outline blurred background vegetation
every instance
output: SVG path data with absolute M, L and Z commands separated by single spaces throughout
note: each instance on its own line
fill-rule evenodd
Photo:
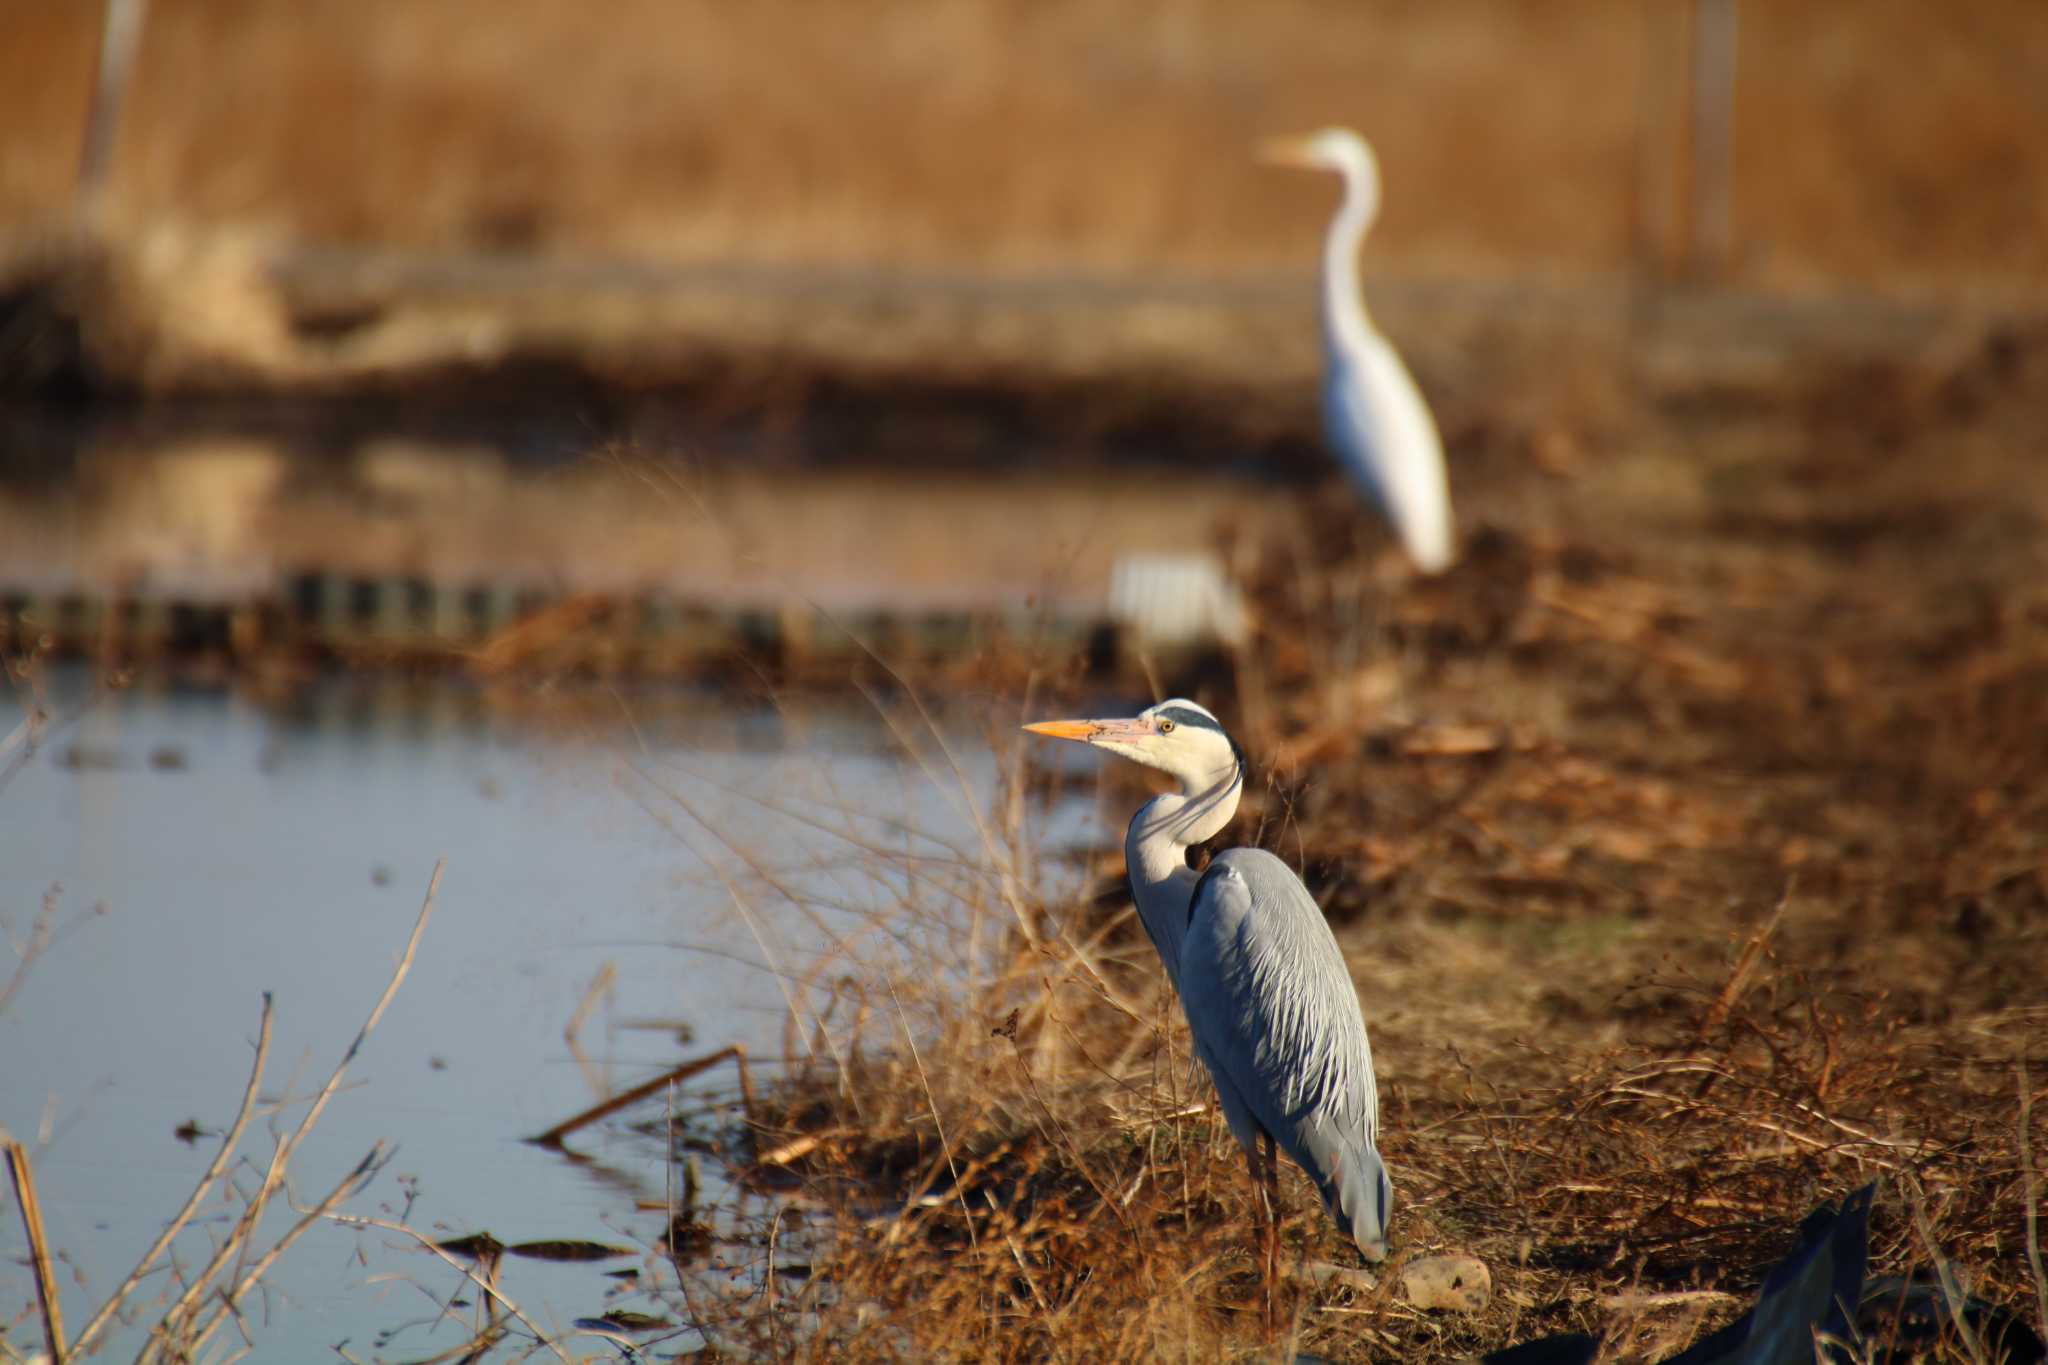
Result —
M 1301 268 L 1329 187 L 1263 171 L 1247 155 L 1257 136 L 1335 122 L 1364 128 L 1380 148 L 1391 193 L 1374 261 L 1402 272 L 1690 273 L 1775 289 L 2027 288 L 2048 286 L 2048 12 L 2024 0 L 1945 6 L 1847 0 L 1742 7 L 1727 53 L 1717 46 L 1718 5 L 1661 0 L 1587 0 L 1565 7 L 1501 0 L 1100 4 L 1098 0 L 882 0 L 856 5 L 624 0 L 597 13 L 544 0 L 266 4 L 258 0 L 156 0 L 150 6 L 105 188 L 109 222 L 130 229 L 161 221 L 242 229 L 306 243 L 615 254 L 686 263 L 861 266 L 1023 274 L 1068 271 L 1218 274 Z M 100 35 L 101 7 L 62 0 L 7 0 L 0 69 L 0 217 L 17 228 L 62 215 L 73 202 Z M 1726 170 L 1714 152 L 1714 90 L 1733 75 Z
M 817 1202 L 922 1200 L 955 1150 L 1008 1150 L 1058 1213 L 1018 1242 L 888 1234 L 822 1272 L 927 1354 L 1144 1356 L 1255 1338 L 1233 1252 L 1248 1217 L 1233 1153 L 1197 1142 L 1182 1173 L 1152 1165 L 1157 1122 L 1122 1102 L 1173 1072 L 1171 1014 L 1105 1010 L 1102 979 L 1156 1004 L 1157 967 L 1121 915 L 1115 835 L 1131 793 L 1024 766 L 1011 722 L 1102 699 L 1182 691 L 1215 704 L 1261 767 L 1231 840 L 1285 845 L 1352 956 L 1382 1058 L 1403 1237 L 1484 1257 L 1503 1292 L 1480 1318 L 1341 1306 L 1304 1340 L 1335 1358 L 1441 1358 L 1627 1314 L 1672 1349 L 1733 1312 L 1815 1201 L 1881 1176 L 1873 1264 L 1892 1274 L 1947 1257 L 2002 1306 L 2040 1301 L 2019 1258 L 2048 892 L 2048 486 L 2040 457 L 2048 366 L 2048 6 L 2037 0 L 1260 0 L 752 0 L 0 0 L 0 647 L 15 683 L 0 749 L 23 896 L 135 858 L 137 910 L 181 889 L 242 928 L 277 922 L 280 963 L 312 961 L 395 834 L 351 835 L 398 790 L 434 797 L 406 826 L 422 840 L 467 811 L 450 870 L 450 935 L 525 951 L 434 987 L 473 1033 L 526 1069 L 582 1011 L 561 944 L 616 945 L 622 905 L 686 939 L 740 903 L 693 888 L 464 892 L 518 829 L 470 767 L 553 725 L 602 766 L 728 758 L 771 810 L 812 763 L 844 813 L 888 812 L 924 724 L 969 759 L 953 866 L 993 878 L 1033 941 L 962 938 L 972 990 L 890 955 L 908 881 L 851 837 L 875 952 L 827 973 L 873 1028 L 920 1000 L 935 1023 L 913 1076 L 888 1049 L 847 1086 L 793 1067 L 746 1133 L 810 1156 Z M 1336 182 L 1258 165 L 1260 138 L 1353 124 L 1379 147 L 1387 204 L 1366 249 L 1365 288 L 1441 425 L 1466 558 L 1437 579 L 1411 576 L 1322 449 L 1312 277 Z M 1091 627 L 1127 554 L 1199 562 L 1250 622 L 1245 640 L 1193 663 L 1097 648 Z M 645 1018 L 681 1011 L 708 1047 L 782 1012 L 767 977 L 642 959 Z M 439 1104 L 461 1131 L 407 1158 L 446 1172 L 531 1122 L 525 1073 Z M 755 886 L 753 806 L 728 818 L 731 887 L 798 911 L 789 961 L 818 949 L 831 897 Z M 693 676 L 713 653 L 720 682 L 666 750 L 628 678 Z M 106 1023 L 109 974 L 83 955 L 18 1017 Z M 571 875 L 616 859 L 553 809 L 518 841 Z M 271 769 L 275 730 L 355 813 L 314 813 Z M 552 992 L 497 1034 L 468 1016 L 478 994 L 531 978 Z M 433 1218 L 494 1220 L 544 1187 L 526 1173 Z M 73 1245 L 153 1237 L 157 1188 Z M 799 692 L 813 685 L 872 707 L 807 731 Z M 953 701 L 959 722 L 897 717 L 903 679 Z M 147 854 L 179 814 L 201 820 L 172 878 Z M 169 654 L 191 689 L 107 696 Z M 121 826 L 92 807 L 99 788 L 161 799 Z M 247 838 L 212 815 L 238 801 L 281 822 Z M 1056 1303 L 1018 1299 L 1011 1258 L 1046 1272 Z M 75 1167 L 49 1204 L 76 1208 L 106 1167 Z M 127 62 L 105 63 L 108 15 L 133 22 Z M 665 828 L 656 859 L 720 869 Z M 721 1014 L 693 998 L 714 977 L 747 999 Z M 834 747 L 899 766 L 839 777 Z M 286 860 L 247 879 L 237 838 Z M 1139 1213 L 1091 1195 L 1149 1181 Z M 1041 892 L 1055 863 L 1099 894 Z M 354 861 L 312 876 L 299 844 Z M 550 774 L 525 767 L 504 788 L 545 794 Z M 772 1222 L 730 1243 L 773 1254 Z M 55 1095 L 99 1060 L 48 1070 Z

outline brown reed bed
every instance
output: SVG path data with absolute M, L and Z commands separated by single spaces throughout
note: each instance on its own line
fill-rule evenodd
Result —
M 1317 1273 L 1317 1263 L 1356 1264 L 1297 1176 L 1290 1178 L 1281 1330 L 1265 1325 L 1250 1184 L 1119 889 L 1115 835 L 1142 794 L 1120 774 L 1104 774 L 1096 891 L 1047 903 L 972 890 L 997 950 L 977 972 L 940 977 L 914 959 L 831 960 L 848 1043 L 764 1090 L 743 1176 L 830 1228 L 775 1288 L 705 1322 L 716 1342 L 801 1358 L 1014 1359 L 1193 1358 L 1457 1359 L 1559 1331 L 1602 1334 L 1607 1360 L 1660 1360 L 1743 1310 L 1809 1210 L 1876 1180 L 1870 1277 L 1929 1277 L 2044 1330 L 2038 1220 L 2048 892 L 2048 608 L 2039 590 L 2048 487 L 2027 472 L 2025 387 L 1966 374 L 1920 400 L 1908 424 L 1815 398 L 1709 442 L 1653 422 L 1594 477 L 1501 479 L 1474 497 L 1472 555 L 1444 580 L 1415 585 L 1374 557 L 1341 509 L 1257 569 L 1263 639 L 1230 676 L 1201 685 L 1264 770 L 1226 842 L 1263 842 L 1303 868 L 1350 955 L 1379 1060 L 1399 1256 L 1373 1276 Z M 1419 1310 L 1402 1291 L 1402 1267 L 1444 1252 L 1482 1259 L 1493 1293 L 1479 1312 Z M 1025 757 L 993 807 L 991 847 L 1029 850 L 1041 809 L 1075 789 Z M 1980 1320 L 1933 1323 L 1914 1359 L 1999 1360 Z M 1519 502 L 1518 529 L 1487 528 L 1489 494 Z M 1036 715 L 1080 705 L 1071 694 L 1023 703 Z
M 312 241 L 750 261 L 1010 269 L 1160 265 L 1205 272 L 1297 261 L 1327 206 L 1328 189 L 1253 166 L 1249 149 L 1262 134 L 1355 121 L 1381 144 L 1394 197 L 1374 250 L 1409 264 L 1605 272 L 1679 256 L 1686 223 L 1684 14 L 1633 0 L 1601 0 L 1555 16 L 1472 2 L 1432 6 L 1316 0 L 1138 16 L 1098 0 L 900 0 L 834 13 L 783 0 L 746 7 L 633 0 L 596 28 L 545 2 L 345 5 L 286 15 L 232 0 L 192 0 L 150 11 L 106 194 L 116 221 L 214 223 Z M 1986 0 L 1970 12 L 1820 0 L 1797 11 L 1744 16 L 1737 101 L 1736 268 L 1775 282 L 2043 279 L 2042 112 L 2033 97 L 2044 25 L 2022 0 Z M 0 165 L 0 222 L 35 221 L 71 203 L 98 36 L 99 7 L 42 6 L 23 12 L 0 59 L 0 116 L 15 135 Z
M 1471 554 L 1440 581 L 1410 582 L 1335 498 L 1294 543 L 1229 548 L 1256 588 L 1260 639 L 1227 674 L 1174 680 L 1225 713 L 1262 770 L 1228 842 L 1263 842 L 1303 869 L 1352 960 L 1380 1065 L 1399 1257 L 1373 1276 L 1314 1274 L 1352 1259 L 1291 1173 L 1281 1328 L 1268 1328 L 1252 1243 L 1251 1188 L 1116 884 L 1115 834 L 1139 792 L 1105 772 L 1089 890 L 1048 900 L 1034 890 L 1047 811 L 1077 785 L 1018 756 L 988 803 L 969 796 L 955 754 L 907 688 L 883 707 L 911 759 L 972 808 L 976 837 L 957 848 L 863 834 L 848 844 L 902 890 L 880 909 L 816 905 L 814 954 L 792 965 L 786 1068 L 758 1088 L 727 1161 L 771 1211 L 742 1232 L 745 1263 L 707 1257 L 687 1178 L 660 1243 L 673 1315 L 730 1357 L 907 1359 L 1274 1358 L 1292 1348 L 1339 1360 L 1451 1360 L 1559 1331 L 1603 1332 L 1611 1360 L 1660 1359 L 1740 1312 L 1808 1209 L 1875 1179 L 1872 1275 L 1944 1274 L 1966 1293 L 2047 1330 L 2038 1247 L 2048 868 L 2048 485 L 2033 468 L 2043 347 L 2023 345 L 1937 375 L 1824 375 L 1766 408 L 1633 413 L 1620 433 L 1566 454 L 1477 432 L 1458 449 Z M 1083 705 L 1075 677 L 1047 662 L 989 690 L 989 745 L 1017 755 L 1011 721 Z M 1477 1312 L 1416 1309 L 1401 1287 L 1402 1267 L 1437 1252 L 1479 1257 L 1493 1290 Z M 1994 1360 L 1990 1345 L 1953 1329 L 1923 1359 Z M 486 1348 L 508 1333 L 509 1308 L 478 1328 Z M 749 875 L 772 888 L 782 871 L 757 855 Z

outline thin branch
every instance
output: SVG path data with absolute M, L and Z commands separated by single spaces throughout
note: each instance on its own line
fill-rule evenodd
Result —
M 319 1213 L 320 1217 L 340 1225 L 355 1228 L 373 1228 L 406 1236 L 455 1269 L 528 1330 L 539 1344 L 568 1365 L 570 1359 L 522 1310 L 491 1281 L 481 1277 L 432 1239 L 403 1223 L 373 1217 L 328 1211 Z
M 0 739 L 0 787 L 4 785 L 35 753 L 50 727 L 52 717 L 37 703 L 31 703 L 24 717 L 4 739 Z
M 54 886 L 45 892 L 25 942 L 14 946 L 18 963 L 5 985 L 0 987 L 0 1014 L 5 1011 L 26 980 L 30 969 L 51 944 L 60 888 Z
M 365 1158 L 339 1182 L 320 1203 L 304 1214 L 268 1251 L 249 1267 L 232 1290 L 222 1294 L 219 1306 L 180 1346 L 184 1355 L 196 1356 L 201 1346 L 230 1314 L 240 1319 L 239 1302 L 251 1293 L 276 1261 L 305 1231 L 329 1213 L 343 1198 L 375 1176 L 385 1159 L 384 1144 L 376 1143 Z
M 2035 1286 L 2037 1301 L 2037 1322 L 2044 1335 L 2048 1337 L 2048 1273 L 2044 1273 L 2039 1234 L 2036 1173 L 2031 1153 L 2030 1138 L 2032 1095 L 2022 1046 L 2017 1059 L 2017 1080 L 2020 1099 L 2018 1139 L 2026 1215 L 2026 1241 L 2029 1264 Z
M 727 1059 L 734 1059 L 740 1076 L 743 1109 L 751 1130 L 754 1114 L 754 1100 L 745 1047 L 734 1045 L 686 1063 L 584 1110 L 525 1141 L 540 1146 L 558 1149 L 566 1137 L 585 1127 L 660 1091 L 670 1084 L 688 1079 Z
M 1975 1333 L 1970 1329 L 1965 1315 L 1966 1303 L 1965 1296 L 1948 1262 L 1943 1256 L 1926 1215 L 1922 1197 L 1916 1188 L 1908 1202 L 1912 1220 L 1928 1252 L 1945 1307 L 1959 1339 L 1974 1365 L 1985 1365 L 1987 1359 Z
M 955 1193 L 960 1205 L 971 1246 L 979 1253 L 979 1241 L 950 1142 L 946 1135 L 939 1109 L 914 1038 L 908 1025 L 892 979 L 888 984 L 892 1001 L 895 1003 L 899 1022 L 922 1084 L 946 1165 L 952 1177 Z M 772 1278 L 774 1268 L 770 1265 L 769 1272 Z
M 187 1289 L 154 1326 L 142 1353 L 146 1357 L 160 1353 L 177 1325 L 189 1319 L 215 1278 L 228 1263 L 245 1252 L 247 1244 L 270 1199 L 283 1182 L 291 1157 L 315 1124 L 408 973 L 419 942 L 434 907 L 445 862 L 437 862 L 413 930 L 382 994 L 296 1129 L 277 1143 L 261 1184 L 250 1197 L 232 1229 L 202 1271 L 188 1282 Z
M 78 1336 L 76 1350 L 83 1355 L 94 1344 L 99 1333 L 194 1216 L 206 1196 L 225 1171 L 254 1112 L 270 1045 L 273 1013 L 273 997 L 266 991 L 262 998 L 262 1009 L 254 1060 L 243 1097 L 233 1122 L 213 1159 L 181 1209 L 139 1261 L 113 1295 L 99 1309 Z

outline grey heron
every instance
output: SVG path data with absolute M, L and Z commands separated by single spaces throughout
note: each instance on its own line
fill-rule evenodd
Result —
M 1417 568 L 1433 574 L 1449 566 L 1455 554 L 1449 493 L 1440 438 L 1430 410 L 1400 356 L 1373 324 L 1362 298 L 1358 269 L 1359 246 L 1377 216 L 1382 194 L 1377 159 L 1368 142 L 1350 129 L 1328 128 L 1306 136 L 1264 143 L 1261 156 L 1269 162 L 1338 172 L 1345 182 L 1342 202 L 1327 231 L 1321 269 L 1321 318 L 1325 360 L 1322 406 L 1326 435 L 1350 477 L 1383 509 Z
M 1245 779 L 1245 756 L 1211 712 L 1192 702 L 1174 698 L 1130 718 L 1042 721 L 1024 727 L 1040 735 L 1082 742 L 1167 773 L 1180 787 L 1148 801 L 1131 820 L 1125 841 L 1127 864 L 1138 914 L 1181 1001 L 1199 1056 L 1215 1082 L 1223 1113 L 1266 1197 L 1268 1285 L 1277 1253 L 1277 1145 L 1308 1173 L 1332 1216 L 1371 1262 L 1383 1259 L 1393 1190 L 1378 1151 L 1376 1082 L 1366 1029 L 1348 968 L 1324 917 L 1302 881 L 1277 856 L 1243 846 L 1219 853 L 1199 876 L 1187 865 L 1188 848 L 1220 833 L 1237 808 Z

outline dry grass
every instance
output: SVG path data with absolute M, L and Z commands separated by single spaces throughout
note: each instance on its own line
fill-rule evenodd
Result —
M 1045 1359 L 1269 1357 L 1289 1344 L 1332 1359 L 1448 1359 L 1560 1330 L 1604 1332 L 1612 1359 L 1658 1359 L 1739 1312 L 1810 1207 L 1876 1179 L 1872 1277 L 1944 1269 L 1971 1293 L 2042 1327 L 2028 1250 L 2039 1170 L 2021 1123 L 2042 1097 L 2041 963 L 2048 960 L 2048 627 L 2048 486 L 2028 471 L 2029 389 L 2048 351 L 2031 344 L 1919 387 L 1906 412 L 1842 401 L 1859 377 L 1826 378 L 1705 441 L 1692 416 L 1648 417 L 1627 448 L 1556 476 L 1497 468 L 1471 485 L 1515 501 L 1522 533 L 1479 530 L 1469 562 L 1438 583 L 1411 584 L 1359 549 L 1348 513 L 1262 568 L 1263 647 L 1205 693 L 1273 765 L 1227 841 L 1260 840 L 1302 865 L 1350 953 L 1380 1062 L 1401 1253 L 1469 1252 L 1489 1263 L 1497 1293 L 1483 1314 L 1419 1313 L 1401 1300 L 1397 1262 L 1373 1290 L 1289 1280 L 1281 1339 L 1264 1328 L 1249 1183 L 1115 884 L 1116 854 L 1091 858 L 1106 894 L 1041 905 L 996 895 L 1058 783 L 1028 769 L 994 802 L 997 857 L 937 902 L 887 909 L 861 932 L 943 946 L 940 980 L 916 953 L 854 951 L 851 935 L 823 969 L 837 1007 L 809 1036 L 838 1038 L 765 1098 L 751 1175 L 760 1187 L 831 1215 L 795 1285 L 697 1307 L 714 1342 L 803 1357 Z M 1286 1243 L 1295 1260 L 1350 1259 L 1296 1176 Z M 966 905 L 1007 935 L 979 960 L 938 930 Z M 1138 798 L 1110 776 L 1103 841 Z M 1983 1359 L 1955 1333 L 1929 1359 Z
M 135 1358 L 153 1364 L 201 1359 L 239 1360 L 257 1348 L 247 1311 L 275 1266 L 311 1227 L 345 1217 L 338 1211 L 381 1172 L 391 1153 L 381 1140 L 321 1198 L 301 1205 L 290 1183 L 295 1157 L 339 1089 L 347 1072 L 404 981 L 435 905 L 443 868 L 437 863 L 412 931 L 380 996 L 336 1065 L 287 1131 L 278 1116 L 301 1101 L 264 1099 L 261 1090 L 270 1053 L 274 1002 L 265 992 L 247 1086 L 212 1159 L 189 1194 L 120 1284 L 93 1309 L 74 1338 L 66 1339 L 61 1299 L 42 1225 L 29 1150 L 0 1129 L 30 1251 L 47 1359 L 58 1362 L 95 1355 L 122 1327 L 148 1328 Z M 224 1232 L 214 1232 L 203 1246 L 188 1232 L 209 1200 L 234 1211 Z M 259 1116 L 271 1119 L 271 1151 L 266 1161 L 241 1148 L 248 1128 Z M 49 942 L 54 906 L 48 899 L 20 967 L 26 971 Z M 265 1245 L 265 1218 L 282 1202 L 297 1217 Z M 14 1345 L 0 1336 L 0 1358 L 23 1359 Z
M 1644 0 L 1598 0 L 1561 13 L 1489 0 L 1158 7 L 1138 14 L 1094 0 L 952 0 L 824 8 L 782 0 L 743 7 L 645 0 L 611 7 L 602 23 L 547 0 L 492 4 L 313 3 L 282 10 L 244 0 L 162 0 L 152 7 L 110 191 L 118 222 L 176 221 L 330 242 L 611 252 L 702 261 L 1009 269 L 1253 269 L 1303 262 L 1331 188 L 1249 164 L 1257 136 L 1353 121 L 1380 141 L 1394 192 L 1375 254 L 1398 267 L 1611 271 L 1676 257 L 1682 235 L 1685 9 Z M 1738 270 L 1752 281 L 1898 283 L 2048 278 L 2041 188 L 2048 175 L 2039 88 L 2048 22 L 2024 0 L 1949 9 L 1831 0 L 1743 13 L 1736 129 L 1735 232 Z M 98 7 L 30 2 L 13 6 L 0 79 L 0 222 L 32 221 L 66 207 L 83 128 Z
M 816 888 L 825 866 L 779 867 L 673 806 L 692 845 L 722 837 L 744 865 L 734 903 L 771 893 L 809 910 L 807 952 L 762 953 L 791 990 L 788 1067 L 735 1152 L 735 1173 L 773 1197 L 741 1235 L 746 1271 L 690 1253 L 698 1211 L 675 1205 L 666 1249 L 679 1316 L 724 1348 L 779 1356 L 996 1359 L 1270 1356 L 1290 1342 L 1332 1359 L 1443 1359 L 1574 1328 L 1608 1332 L 1616 1358 L 1657 1358 L 1733 1315 L 1790 1242 L 1800 1215 L 1870 1179 L 1879 1180 L 1873 1274 L 1950 1264 L 1974 1294 L 2034 1318 L 2041 1286 L 2027 1258 L 2040 1135 L 2023 1142 L 2022 1114 L 2039 1109 L 2041 963 L 2048 959 L 2048 487 L 2033 468 L 2047 343 L 2012 331 L 1927 367 L 1801 376 L 1781 387 L 1708 403 L 1634 406 L 1597 383 L 1551 427 L 1471 424 L 1453 439 L 1471 553 L 1446 578 L 1408 581 L 1344 501 L 1329 498 L 1310 535 L 1277 545 L 1224 546 L 1244 568 L 1263 633 L 1234 674 L 1184 683 L 1230 717 L 1265 770 L 1231 839 L 1277 848 L 1304 870 L 1350 953 L 1380 1060 L 1403 1255 L 1458 1251 L 1491 1267 L 1497 1294 L 1483 1313 L 1423 1314 L 1404 1304 L 1392 1274 L 1377 1289 L 1289 1280 L 1283 1342 L 1264 1326 L 1243 1164 L 1209 1103 L 1153 960 L 1114 889 L 1114 852 L 1090 853 L 1109 894 L 1046 903 L 1032 893 L 1044 809 L 1067 788 L 1043 772 L 1014 768 L 991 803 L 964 791 L 957 757 L 913 704 L 883 706 L 931 783 L 956 793 L 975 837 L 943 847 L 860 808 L 844 824 L 870 891 L 835 903 Z M 1008 688 L 991 707 L 991 746 L 1014 753 L 1010 721 L 1077 704 L 1075 677 L 1024 659 L 1024 697 Z M 1289 1260 L 1348 1260 L 1299 1178 L 1290 1176 Z M 1106 777 L 1101 848 L 1136 794 Z
M 1394 1290 L 1286 1285 L 1287 1340 L 1334 1359 L 1443 1359 L 1558 1330 L 1605 1330 L 1619 1359 L 1658 1357 L 1737 1312 L 1808 1207 L 1877 1178 L 1873 1273 L 1952 1263 L 1977 1295 L 2037 1319 L 2043 1286 L 2028 1260 L 2041 1139 L 2023 1128 L 2048 1068 L 2039 985 L 2048 946 L 2048 490 L 2036 458 L 2048 339 L 2010 330 L 1930 362 L 1806 375 L 1766 392 L 1692 392 L 1650 409 L 1581 365 L 1513 390 L 1574 411 L 1500 412 L 1459 393 L 1450 432 L 1471 556 L 1443 581 L 1416 585 L 1388 568 L 1341 501 L 1294 545 L 1228 547 L 1256 583 L 1263 637 L 1233 676 L 1191 680 L 1268 767 L 1230 839 L 1263 841 L 1302 867 L 1349 950 L 1380 1060 L 1399 1242 L 1406 1254 L 1456 1249 L 1485 1259 L 1499 1291 L 1484 1314 L 1417 1313 Z M 1056 784 L 1020 768 L 959 849 L 862 824 L 848 846 L 901 895 L 884 904 L 825 905 L 786 870 L 755 860 L 747 877 L 813 909 L 819 951 L 777 968 L 793 990 L 787 1078 L 766 1092 L 739 1173 L 778 1198 L 749 1248 L 771 1271 L 803 1248 L 805 1273 L 742 1278 L 688 1258 L 671 1224 L 681 1314 L 717 1343 L 778 1356 L 1031 1359 L 1275 1354 L 1251 1247 L 1251 1191 L 1143 942 L 1114 893 L 1042 903 L 1032 894 L 1036 824 Z M 1287 1234 L 1291 1257 L 1343 1261 L 1346 1253 L 1296 1177 Z M 913 709 L 899 718 L 906 745 L 948 786 L 960 771 Z M 1067 709 L 1073 679 L 1043 678 L 1003 719 Z M 1101 847 L 1135 801 L 1110 777 Z M 457 210 L 431 205 L 421 235 L 464 234 Z M 799 1240 L 798 1212 L 829 1215 Z

